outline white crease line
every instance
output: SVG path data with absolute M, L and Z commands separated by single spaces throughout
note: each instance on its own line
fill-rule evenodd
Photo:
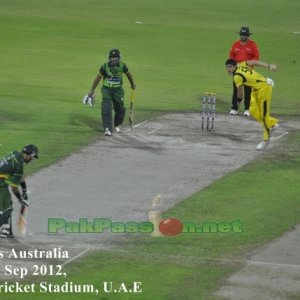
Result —
M 256 135 L 252 135 L 254 136 L 251 136 L 244 140 L 248 141 L 252 141 L 257 140 L 257 136 Z
M 289 264 L 279 263 L 263 262 L 257 261 L 247 260 L 247 264 L 248 263 L 259 265 L 267 265 L 271 266 L 286 267 L 296 268 L 300 268 L 300 265 L 294 264 L 293 265 Z
M 157 131 L 158 131 L 158 128 L 152 130 L 148 132 L 146 133 L 148 134 L 152 134 Z
M 72 258 L 63 263 L 61 266 L 64 266 L 77 259 L 90 250 L 90 248 L 86 249 L 78 254 Z
M 271 141 L 275 141 L 281 138 L 285 135 L 289 133 L 287 131 L 285 132 L 279 136 L 277 137 L 272 138 L 274 137 L 271 137 L 270 139 Z M 253 135 L 254 136 L 251 136 L 245 139 L 247 141 L 252 141 L 257 139 L 257 137 Z
M 279 139 L 285 135 L 289 133 L 288 132 L 284 132 L 284 133 L 277 137 L 272 138 L 271 136 L 271 141 L 275 141 Z
M 143 125 L 149 121 L 147 120 L 144 121 L 133 126 L 133 128 L 136 128 L 141 126 L 142 125 Z M 129 127 L 128 129 L 126 129 L 122 132 L 131 132 L 132 131 Z
M 293 265 L 289 264 L 279 263 L 265 262 L 250 260 L 249 259 L 245 260 L 241 260 L 219 259 L 207 259 L 209 260 L 224 263 L 245 263 L 249 265 L 249 264 L 258 265 L 272 266 L 283 267 L 296 268 L 300 268 L 300 265 L 294 264 Z M 205 261 L 205 258 L 204 259 Z
M 148 122 L 148 120 L 146 120 L 133 126 L 133 128 L 136 128 Z

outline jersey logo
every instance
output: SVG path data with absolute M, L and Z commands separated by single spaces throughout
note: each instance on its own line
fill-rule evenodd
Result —
M 252 74 L 253 73 L 251 68 L 247 66 L 239 66 L 239 69 L 243 72 L 250 74 Z

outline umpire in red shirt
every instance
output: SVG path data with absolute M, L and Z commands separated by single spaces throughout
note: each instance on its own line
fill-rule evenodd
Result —
M 250 33 L 249 27 L 244 26 L 239 30 L 240 39 L 233 43 L 230 50 L 229 57 L 233 59 L 239 63 L 240 62 L 250 60 L 259 60 L 259 52 L 258 48 L 256 44 L 253 40 L 249 39 L 249 36 L 253 33 Z M 237 98 L 237 89 L 234 83 L 233 87 L 232 106 L 230 112 L 231 115 L 237 115 L 239 106 L 242 100 Z M 250 116 L 249 110 L 251 94 L 251 87 L 244 86 L 244 104 L 245 108 L 244 113 L 245 116 Z

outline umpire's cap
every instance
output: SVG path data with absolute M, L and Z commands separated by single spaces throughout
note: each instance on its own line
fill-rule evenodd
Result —
M 39 158 L 38 155 L 38 151 L 39 153 L 37 146 L 36 146 L 32 144 L 27 144 L 29 145 L 24 146 L 22 150 L 22 153 L 25 153 L 29 155 L 33 158 L 33 157 L 38 159 Z
M 252 34 L 249 29 L 250 28 L 246 26 L 242 26 L 244 27 L 241 27 L 239 33 L 238 31 L 239 35 L 250 36 Z

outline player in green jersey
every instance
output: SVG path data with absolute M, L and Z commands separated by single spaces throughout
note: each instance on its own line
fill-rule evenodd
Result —
M 24 146 L 21 152 L 15 151 L 11 152 L 0 160 L 0 237 L 8 237 L 12 235 L 11 221 L 12 205 L 12 200 L 11 195 L 9 191 L 9 185 L 12 191 L 19 201 L 22 206 L 28 206 L 27 186 L 23 176 L 24 174 L 23 170 L 24 164 L 28 163 L 33 159 L 38 157 L 38 148 L 32 144 Z
M 120 60 L 121 56 L 119 49 L 112 49 L 109 53 L 109 61 L 101 66 L 99 72 L 96 77 L 88 94 L 88 96 L 92 97 L 96 88 L 100 82 L 103 77 L 103 82 L 101 90 L 102 96 L 101 112 L 105 135 L 111 136 L 113 131 L 113 124 L 117 133 L 122 131 L 120 127 L 122 124 L 125 116 L 124 95 L 124 90 L 122 86 L 123 83 L 122 76 L 124 72 L 128 79 L 133 90 L 136 88 L 133 78 L 126 64 Z M 112 110 L 113 108 L 115 113 L 114 118 L 114 122 L 112 122 Z

